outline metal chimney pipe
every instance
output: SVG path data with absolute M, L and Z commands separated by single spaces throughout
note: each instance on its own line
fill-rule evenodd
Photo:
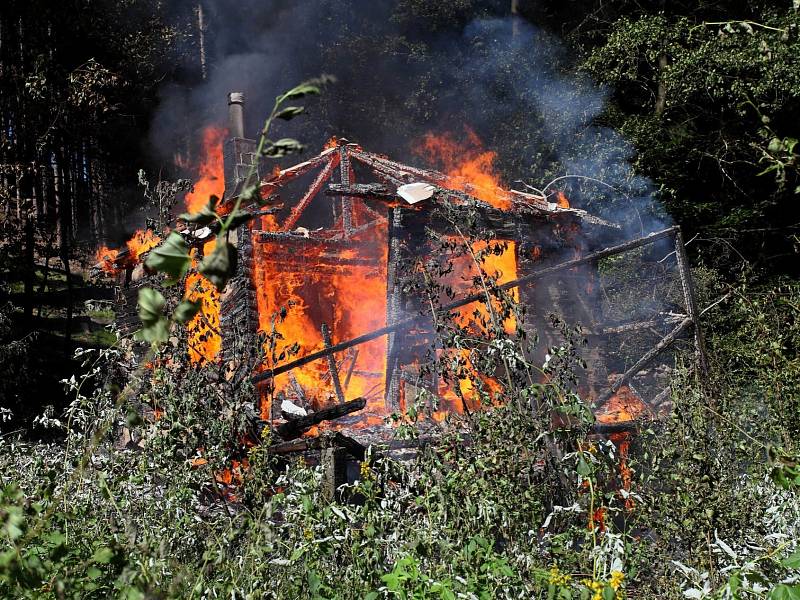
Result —
M 229 124 L 230 136 L 233 138 L 244 138 L 244 124 L 243 120 L 244 96 L 243 92 L 230 92 L 228 95 L 229 119 Z

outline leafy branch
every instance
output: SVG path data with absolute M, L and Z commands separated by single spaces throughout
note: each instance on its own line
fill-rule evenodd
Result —
M 218 212 L 219 197 L 210 196 L 208 204 L 196 214 L 181 214 L 178 219 L 200 226 L 218 223 L 217 243 L 213 251 L 203 259 L 198 268 L 199 272 L 221 292 L 236 271 L 238 253 L 236 248 L 229 240 L 229 232 L 250 221 L 255 214 L 242 209 L 242 203 L 263 205 L 259 187 L 258 165 L 262 156 L 275 159 L 302 152 L 305 146 L 294 138 L 271 139 L 267 137 L 275 119 L 290 120 L 304 113 L 305 106 L 285 105 L 289 101 L 320 94 L 323 86 L 336 81 L 332 76 L 323 75 L 303 82 L 276 97 L 274 105 L 262 128 L 255 153 L 256 157 L 245 178 L 242 191 L 236 198 L 232 209 L 224 216 Z M 173 323 L 183 324 L 192 319 L 201 308 L 201 302 L 192 300 L 185 294 L 170 316 L 164 314 L 165 298 L 159 291 L 146 287 L 140 290 L 138 300 L 139 311 L 142 327 L 136 334 L 136 339 L 150 342 L 157 345 L 166 341 Z M 166 274 L 165 286 L 177 284 L 187 273 L 191 264 L 190 248 L 181 234 L 173 231 L 161 245 L 151 251 L 145 263 L 148 268 Z

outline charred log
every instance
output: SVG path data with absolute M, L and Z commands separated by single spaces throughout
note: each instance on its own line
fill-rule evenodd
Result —
M 278 427 L 276 431 L 279 436 L 285 440 L 290 440 L 299 437 L 306 430 L 313 426 L 323 422 L 337 419 L 346 415 L 363 409 L 366 405 L 366 401 L 363 397 L 350 401 L 328 408 L 283 424 Z

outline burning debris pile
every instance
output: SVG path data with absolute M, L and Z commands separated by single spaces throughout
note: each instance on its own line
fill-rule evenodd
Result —
M 221 295 L 196 272 L 188 274 L 184 288 L 204 305 L 189 327 L 190 360 L 226 364 L 232 386 L 249 379 L 255 385 L 260 418 L 294 435 L 329 418 L 352 430 L 381 429 L 388 414 L 404 414 L 422 399 L 429 418 L 440 420 L 449 413 L 469 412 L 503 397 L 502 374 L 480 372 L 481 353 L 496 351 L 490 330 L 498 326 L 508 334 L 539 339 L 537 349 L 518 358 L 539 366 L 551 360 L 550 348 L 560 345 L 560 322 L 580 323 L 586 343 L 577 357 L 586 367 L 578 382 L 581 397 L 596 407 L 597 431 L 621 432 L 640 418 L 653 418 L 668 409 L 669 350 L 686 341 L 684 333 L 693 327 L 699 367 L 703 369 L 702 338 L 696 324 L 696 309 L 679 231 L 672 227 L 621 243 L 619 226 L 572 207 L 564 194 L 505 189 L 493 170 L 494 154 L 481 148 L 475 135 L 464 148 L 447 136 L 428 135 L 417 152 L 444 171 L 413 167 L 370 152 L 344 139 L 332 140 L 320 154 L 300 164 L 262 175 L 260 193 L 268 208 L 235 234 L 240 269 Z M 221 155 L 218 146 L 225 129 L 208 130 L 204 137 L 210 151 L 201 171 L 202 179 L 186 202 L 190 209 L 201 205 L 201 195 L 219 194 L 229 207 L 255 157 L 255 142 L 243 137 L 241 122 L 242 95 L 231 93 L 231 135 Z M 147 278 L 138 259 L 159 241 L 153 232 L 141 232 L 124 252 L 97 251 L 102 267 L 121 273 L 122 295 L 133 315 L 137 288 Z M 482 339 L 480 347 L 444 348 L 440 339 L 443 318 L 452 319 L 460 334 Z M 213 229 L 185 227 L 181 232 L 198 257 L 214 249 Z M 634 281 L 622 266 L 623 253 L 643 261 Z M 650 300 L 633 304 L 624 301 L 636 287 Z M 486 239 L 474 239 L 467 234 L 469 227 L 492 233 Z M 435 270 L 435 286 L 424 290 L 412 282 L 429 279 Z M 503 298 L 523 308 L 523 314 L 502 308 Z

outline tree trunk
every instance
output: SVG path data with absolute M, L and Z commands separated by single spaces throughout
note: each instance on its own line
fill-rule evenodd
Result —
M 72 212 L 69 200 L 68 187 L 65 183 L 64 178 L 65 169 L 64 164 L 64 151 L 63 146 L 56 156 L 54 167 L 54 186 L 56 198 L 59 255 L 66 277 L 67 293 L 65 311 L 65 353 L 69 355 L 71 344 L 71 333 L 73 312 L 72 308 L 73 294 L 69 257 L 71 241 L 71 233 L 70 226 L 72 218 Z
M 35 242 L 33 221 L 29 213 L 25 220 L 24 228 L 25 238 L 25 264 L 23 273 L 24 281 L 24 302 L 23 306 L 26 323 L 29 330 L 32 329 L 33 321 L 33 304 L 35 261 Z

